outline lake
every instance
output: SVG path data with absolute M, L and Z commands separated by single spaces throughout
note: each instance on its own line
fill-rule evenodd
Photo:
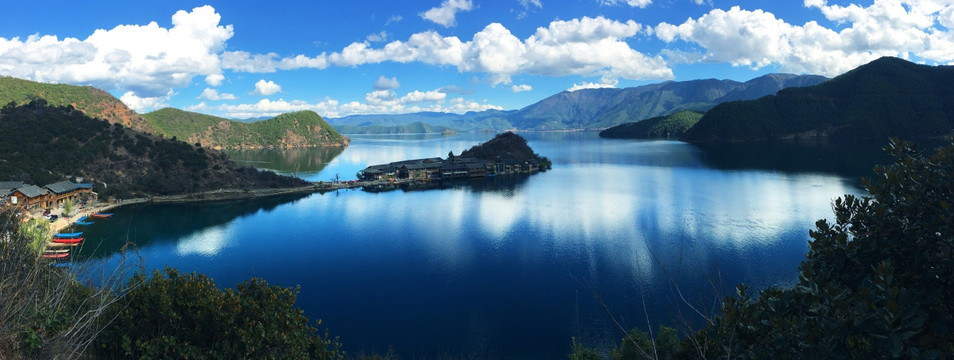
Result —
M 94 271 L 112 272 L 120 261 L 119 250 L 126 241 L 134 242 L 146 268 L 174 267 L 209 274 L 222 288 L 256 276 L 278 286 L 301 286 L 297 304 L 343 342 L 350 354 L 393 351 L 403 358 L 432 358 L 442 356 L 512 359 L 565 359 L 573 336 L 586 345 L 607 351 L 618 344 L 626 329 L 702 323 L 693 309 L 711 315 L 717 299 L 733 293 L 734 284 L 744 282 L 756 288 L 792 285 L 808 247 L 808 231 L 818 219 L 831 217 L 831 201 L 843 193 L 862 194 L 859 177 L 871 174 L 871 165 L 884 160 L 875 144 L 786 144 L 703 147 L 672 141 L 634 141 L 601 139 L 594 133 L 526 133 L 531 148 L 552 160 L 553 170 L 530 176 L 496 177 L 429 190 L 401 190 L 377 193 L 354 190 L 253 200 L 195 204 L 129 206 L 115 210 L 114 217 L 85 228 L 87 241 L 77 257 Z M 348 149 L 231 152 L 238 162 L 318 181 L 355 178 L 355 173 L 369 165 L 415 158 L 446 157 L 491 138 L 494 134 L 354 136 Z

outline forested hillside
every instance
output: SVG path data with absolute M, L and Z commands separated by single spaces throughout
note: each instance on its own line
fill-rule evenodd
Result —
M 774 95 L 755 100 L 724 103 L 712 109 L 684 136 L 685 140 L 693 142 L 720 141 L 745 141 L 824 136 L 838 138 L 936 137 L 951 134 L 954 123 L 954 67 L 918 65 L 901 59 L 885 57 L 862 66 L 817 86 L 785 89 Z
M 247 149 L 262 148 L 290 148 L 324 146 L 346 146 L 350 139 L 341 135 L 320 116 L 312 111 L 302 111 L 283 114 L 271 119 L 252 122 L 242 122 L 170 108 L 165 108 L 143 115 L 147 122 L 161 133 L 191 143 L 198 143 L 203 146 L 217 148 L 243 148 Z
M 391 126 L 377 125 L 365 126 L 339 125 L 333 127 L 343 134 L 438 134 L 452 132 L 456 132 L 456 130 L 443 126 L 432 125 L 420 122 L 416 122 L 406 125 L 395 125 Z
M 142 117 L 110 94 L 102 90 L 89 86 L 77 86 L 61 84 L 50 84 L 0 76 L 0 106 L 13 102 L 21 106 L 37 99 L 44 99 L 50 106 L 65 106 L 70 105 L 91 117 L 104 119 L 111 123 L 119 123 L 126 127 L 145 132 L 156 133 L 155 129 L 145 122 Z
M 0 162 L 0 180 L 16 180 L 40 185 L 59 181 L 72 176 L 78 176 L 93 180 L 95 190 L 102 196 L 130 197 L 134 196 L 180 194 L 228 188 L 244 189 L 300 186 L 309 185 L 305 181 L 237 165 L 220 152 L 169 139 L 149 135 L 98 119 L 94 119 L 69 106 L 52 106 L 40 99 L 21 106 L 7 105 L 0 110 Z
M 690 128 L 696 124 L 703 115 L 701 112 L 685 110 L 664 116 L 661 116 L 637 122 L 631 122 L 618 125 L 602 131 L 599 133 L 599 137 L 610 138 L 646 139 L 655 138 L 679 138 Z

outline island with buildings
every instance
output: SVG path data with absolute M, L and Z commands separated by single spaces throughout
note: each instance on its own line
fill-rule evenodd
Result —
M 523 137 L 511 132 L 505 132 L 484 143 L 477 145 L 455 157 L 452 151 L 446 159 L 438 157 L 408 160 L 369 166 L 357 174 L 358 180 L 366 182 L 382 181 L 425 182 L 441 180 L 476 178 L 508 174 L 530 174 L 546 170 L 551 167 L 551 162 L 546 157 L 542 157 L 532 151 Z

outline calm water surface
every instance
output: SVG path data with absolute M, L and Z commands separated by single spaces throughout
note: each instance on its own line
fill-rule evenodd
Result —
M 128 240 L 135 242 L 147 268 L 172 267 L 209 274 L 223 288 L 255 276 L 282 286 L 301 285 L 298 304 L 342 340 L 351 354 L 392 349 L 403 358 L 428 358 L 446 354 L 509 359 L 565 359 L 572 337 L 605 350 L 619 343 L 625 329 L 686 321 L 696 324 L 701 320 L 684 305 L 687 301 L 703 311 L 711 311 L 714 300 L 741 281 L 757 287 L 791 284 L 807 249 L 808 231 L 817 219 L 829 217 L 832 198 L 848 193 L 860 193 L 858 178 L 867 173 L 878 145 L 832 157 L 826 146 L 706 149 L 678 142 L 604 140 L 591 133 L 525 134 L 535 151 L 553 160 L 553 170 L 527 177 L 499 177 L 438 190 L 371 193 L 355 190 L 324 194 L 194 205 L 149 205 L 117 209 L 115 217 L 86 228 L 88 242 L 79 255 L 96 270 L 111 271 L 119 261 L 118 249 Z M 351 146 L 342 152 L 327 150 L 233 154 L 240 161 L 317 181 L 354 178 L 354 174 L 368 165 L 422 157 L 448 156 L 491 138 L 493 134 L 465 134 L 457 136 L 381 136 L 353 137 Z

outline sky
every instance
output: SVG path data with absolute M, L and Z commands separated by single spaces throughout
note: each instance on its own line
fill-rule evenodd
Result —
M 833 77 L 883 56 L 894 56 L 929 65 L 954 65 L 954 0 L 799 1 L 703 0 L 436 0 L 405 1 L 359 0 L 237 1 L 143 1 L 92 0 L 86 1 L 28 1 L 5 7 L 0 19 L 0 75 L 51 83 L 90 85 L 106 90 L 140 113 L 170 107 L 236 119 L 273 116 L 290 111 L 312 110 L 327 118 L 359 114 L 382 114 L 432 111 L 460 113 L 493 109 L 517 110 L 559 92 L 598 87 L 631 87 L 660 82 L 714 78 L 744 81 L 770 73 L 816 74 Z

